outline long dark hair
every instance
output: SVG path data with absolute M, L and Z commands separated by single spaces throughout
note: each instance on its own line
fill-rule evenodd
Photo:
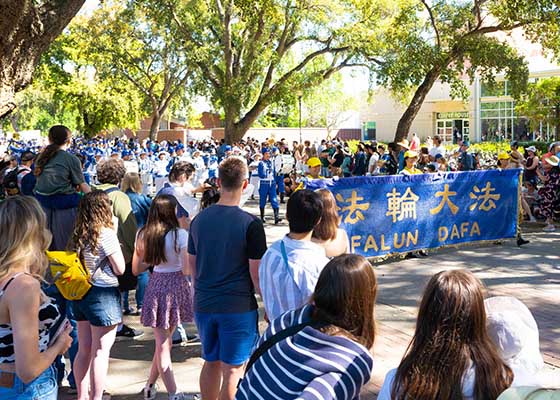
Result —
M 484 306 L 483 285 L 473 274 L 465 270 L 442 271 L 431 278 L 424 292 L 418 315 L 415 333 L 406 353 L 397 370 L 392 389 L 392 399 L 402 400 L 407 399 L 427 400 L 436 399 L 463 399 L 463 379 L 465 372 L 472 363 L 475 369 L 474 397 L 478 400 L 494 400 L 511 385 L 513 374 L 510 368 L 502 361 L 486 329 L 486 315 Z
M 86 247 L 90 248 L 92 254 L 97 254 L 98 240 L 103 227 L 113 228 L 112 215 L 112 206 L 109 197 L 104 191 L 98 190 L 94 190 L 89 193 L 85 194 L 83 198 L 80 200 L 76 222 L 73 233 L 68 244 L 69 249 L 82 254 Z
M 311 302 L 315 306 L 313 320 L 319 322 L 329 324 L 319 330 L 330 335 L 341 335 L 346 336 L 360 343 L 369 348 L 373 347 L 375 336 L 375 325 L 374 310 L 377 293 L 377 282 L 373 268 L 369 262 L 362 256 L 351 254 L 346 254 L 334 258 L 326 265 L 319 276 Z
M 158 265 L 167 262 L 165 251 L 165 238 L 168 233 L 174 231 L 174 247 L 176 252 L 179 252 L 177 241 L 177 231 L 179 224 L 176 214 L 177 201 L 174 196 L 168 195 L 159 195 L 153 201 L 149 210 L 146 225 L 139 231 L 139 239 L 143 241 L 145 250 L 144 255 L 144 262 L 153 265 Z
M 44 168 L 49 161 L 53 158 L 63 145 L 67 143 L 71 136 L 71 131 L 66 127 L 62 125 L 54 125 L 49 130 L 48 136 L 50 144 L 39 154 L 35 163 L 35 169 L 34 173 L 37 177 L 42 173 Z

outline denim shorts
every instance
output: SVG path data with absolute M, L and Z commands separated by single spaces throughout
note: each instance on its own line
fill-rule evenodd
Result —
M 235 366 L 241 365 L 248 360 L 255 344 L 258 339 L 258 312 L 256 310 L 242 313 L 205 313 L 195 312 L 195 320 L 200 337 L 202 348 L 202 357 L 206 362 L 221 361 L 227 364 Z
M 118 287 L 102 287 L 92 286 L 84 298 L 73 302 L 73 308 L 74 316 L 76 321 L 88 321 L 91 325 L 96 326 L 103 327 L 116 325 L 122 322 L 122 318 L 121 295 Z
M 50 366 L 39 376 L 29 383 L 25 384 L 15 374 L 14 386 L 11 388 L 0 387 L 0 399 L 5 400 L 56 400 L 58 396 L 58 388 L 55 371 L 53 366 Z

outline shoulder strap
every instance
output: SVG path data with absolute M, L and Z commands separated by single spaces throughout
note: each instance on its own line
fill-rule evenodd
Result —
M 117 187 L 111 187 L 103 191 L 107 194 L 113 193 L 111 192 L 119 191 L 119 188 Z
M 295 325 L 276 333 L 276 334 L 269 338 L 260 345 L 253 353 L 250 358 L 248 362 L 245 371 L 245 375 L 255 362 L 272 347 L 279 342 L 289 337 L 293 336 L 303 329 L 307 326 L 311 326 L 313 322 L 310 319 L 310 321 Z
M 25 274 L 24 272 L 21 272 L 17 273 L 9 279 L 7 283 L 4 285 L 2 289 L 0 289 L 0 297 L 4 294 L 9 285 L 18 277 L 21 275 Z
M 281 251 L 284 264 L 288 273 L 294 282 L 295 282 L 292 269 L 289 266 L 288 258 L 286 249 L 283 238 L 281 241 Z

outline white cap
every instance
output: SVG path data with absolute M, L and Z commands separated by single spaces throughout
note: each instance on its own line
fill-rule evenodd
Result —
M 498 350 L 504 360 L 512 369 L 521 370 L 530 374 L 535 373 L 545 365 L 539 347 L 539 333 L 537 324 L 529 309 L 520 301 L 514 297 L 502 296 L 485 299 L 485 305 L 487 316 L 487 328 L 490 336 L 498 347 Z

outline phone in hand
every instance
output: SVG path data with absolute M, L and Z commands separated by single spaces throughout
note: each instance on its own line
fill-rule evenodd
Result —
M 70 322 L 67 317 L 63 318 L 55 329 L 53 334 L 51 334 L 49 344 L 51 347 L 56 340 L 65 330 L 70 324 Z

